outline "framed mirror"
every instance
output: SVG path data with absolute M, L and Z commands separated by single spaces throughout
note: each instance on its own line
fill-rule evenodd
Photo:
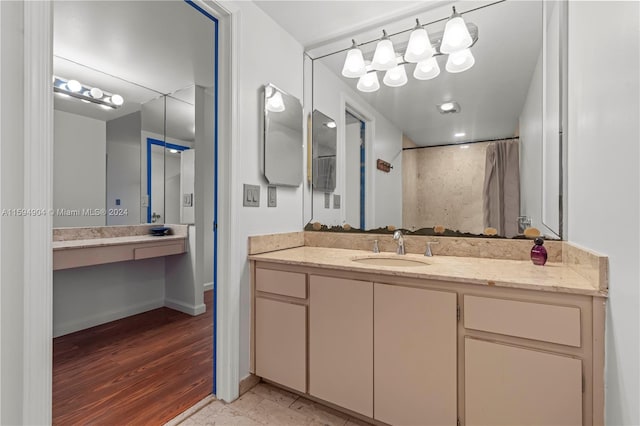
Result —
M 405 60 L 411 33 L 415 28 L 415 18 L 389 24 L 392 45 L 403 70 L 397 82 L 392 81 L 391 71 L 374 71 L 371 66 L 380 36 L 370 32 L 355 40 L 367 67 L 364 77 L 350 78 L 343 75 L 349 48 L 316 56 L 313 62 L 313 108 L 339 118 L 350 112 L 360 122 L 362 138 L 348 138 L 349 126 L 346 119 L 337 121 L 337 166 L 335 195 L 343 197 L 339 213 L 314 196 L 312 219 L 330 227 L 349 226 L 366 230 L 375 230 L 392 226 L 420 233 L 433 234 L 436 226 L 446 228 L 445 235 L 483 235 L 495 229 L 500 237 L 519 237 L 527 227 L 535 227 L 548 238 L 558 238 L 561 233 L 555 226 L 547 226 L 543 211 L 553 207 L 543 200 L 543 188 L 562 188 L 556 184 L 563 174 L 561 157 L 552 162 L 543 153 L 543 124 L 559 120 L 562 98 L 558 82 L 562 74 L 558 67 L 566 50 L 562 50 L 557 23 L 548 19 L 553 15 L 543 1 L 505 1 L 480 7 L 472 2 L 455 2 L 474 38 L 469 50 L 473 58 L 464 70 L 451 66 L 452 56 L 439 51 L 446 23 L 451 13 L 450 5 L 431 9 L 417 16 L 428 33 L 436 52 L 429 71 L 425 65 Z M 363 145 L 362 162 L 347 161 L 354 144 Z M 361 194 L 349 189 L 351 177 L 361 174 Z M 556 105 L 555 109 L 543 108 L 543 97 Z M 555 214 L 546 217 L 563 217 L 555 203 Z M 555 172 L 552 179 L 545 178 L 549 168 Z M 558 140 L 557 127 L 549 132 Z
M 270 185 L 299 186 L 303 178 L 303 118 L 302 105 L 299 99 L 279 89 L 271 83 L 263 87 L 263 100 L 264 104 L 263 115 L 264 175 Z

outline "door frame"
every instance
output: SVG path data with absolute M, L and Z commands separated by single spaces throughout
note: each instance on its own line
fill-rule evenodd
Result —
M 217 275 L 218 289 L 216 300 L 217 331 L 215 341 L 215 385 L 217 398 L 230 402 L 239 396 L 239 286 L 232 284 L 239 282 L 240 268 L 233 268 L 238 262 L 231 243 L 239 233 L 236 210 L 237 197 L 231 190 L 236 177 L 237 147 L 238 96 L 239 8 L 230 1 L 189 0 L 218 18 L 219 36 L 224 42 L 219 45 L 219 115 L 218 137 L 221 142 L 218 152 L 218 200 L 219 206 L 216 250 L 219 254 Z M 22 251 L 24 264 L 23 330 L 22 349 L 23 357 L 22 372 L 22 423 L 27 424 L 50 424 L 52 419 L 52 307 L 53 285 L 52 260 L 52 218 L 50 214 L 24 220 L 24 246 Z M 53 188 L 51 182 L 53 159 L 53 95 L 51 89 L 53 46 L 53 14 L 51 2 L 23 2 L 24 42 L 23 46 L 24 64 L 22 72 L 24 80 L 24 208 L 52 208 Z

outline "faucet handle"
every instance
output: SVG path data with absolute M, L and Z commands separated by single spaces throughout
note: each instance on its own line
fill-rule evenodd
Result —
M 432 257 L 433 255 L 431 249 L 431 245 L 434 244 L 439 244 L 439 242 L 435 241 L 427 241 L 426 244 L 425 256 Z
M 373 252 L 375 253 L 379 253 L 380 252 L 378 244 L 378 240 L 374 240 Z

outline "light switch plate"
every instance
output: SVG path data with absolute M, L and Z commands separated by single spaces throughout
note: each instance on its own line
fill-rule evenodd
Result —
M 267 187 L 268 191 L 268 207 L 276 207 L 277 205 L 277 187 L 271 185 Z
M 259 207 L 260 201 L 260 185 L 255 185 L 243 184 L 243 206 L 248 207 Z
M 337 194 L 334 194 L 333 204 L 334 208 L 335 209 L 339 209 L 340 207 L 341 200 L 341 196 Z
M 183 207 L 193 207 L 193 193 L 185 193 L 187 194 L 183 194 Z
M 325 209 L 329 209 L 330 207 L 330 193 L 324 193 L 324 207 Z

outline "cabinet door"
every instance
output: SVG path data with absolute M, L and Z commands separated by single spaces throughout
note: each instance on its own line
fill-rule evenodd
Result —
M 457 341 L 456 293 L 412 288 L 376 283 L 374 287 L 374 347 L 375 419 L 394 425 L 455 425 L 457 420 Z
M 465 338 L 465 422 L 466 426 L 477 425 L 582 425 L 582 372 L 581 360 L 559 355 L 470 338 Z
M 373 418 L 373 284 L 369 282 L 316 276 L 310 276 L 309 323 L 309 393 L 314 396 Z
M 260 376 L 301 392 L 306 392 L 306 306 L 256 297 L 255 338 L 256 345 L 255 352 L 256 375 Z

